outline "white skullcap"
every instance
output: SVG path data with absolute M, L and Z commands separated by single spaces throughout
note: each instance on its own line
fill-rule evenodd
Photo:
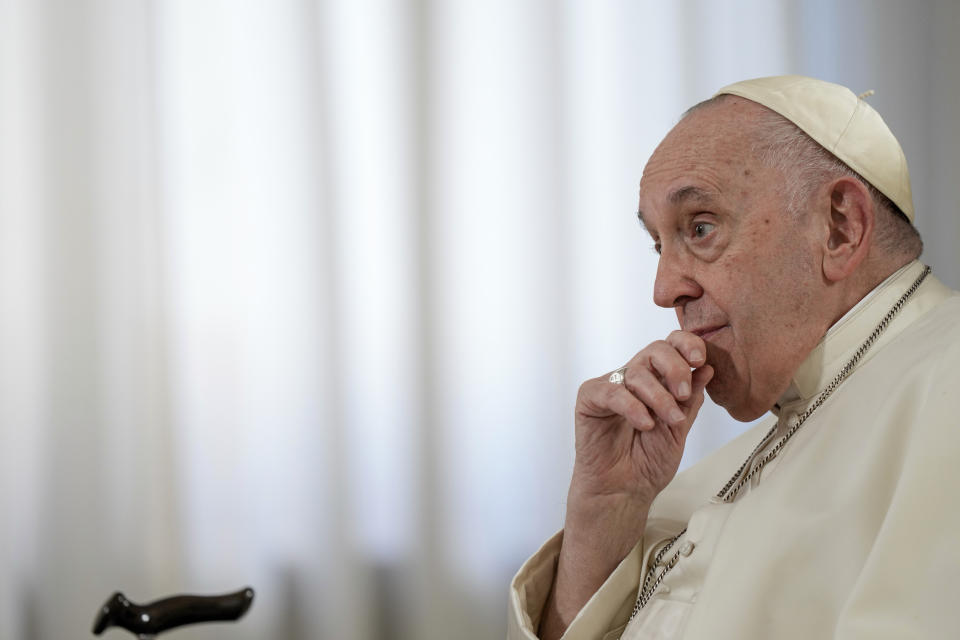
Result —
M 714 95 L 727 94 L 739 96 L 760 104 L 778 113 L 792 122 L 826 149 L 860 175 L 898 206 L 912 223 L 915 218 L 909 174 L 905 157 L 898 142 L 881 117 L 870 105 L 843 86 L 803 76 L 787 75 L 746 80 L 724 87 Z

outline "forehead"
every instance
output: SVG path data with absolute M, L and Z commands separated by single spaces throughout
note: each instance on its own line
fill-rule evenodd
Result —
M 688 115 L 670 132 L 653 153 L 644 170 L 640 185 L 640 206 L 641 220 L 648 224 L 649 212 L 667 206 L 675 206 L 691 202 L 702 203 L 733 195 L 743 190 L 744 182 L 760 168 L 753 151 L 756 138 L 752 122 L 762 107 L 746 100 L 732 97 L 727 100 L 702 107 Z

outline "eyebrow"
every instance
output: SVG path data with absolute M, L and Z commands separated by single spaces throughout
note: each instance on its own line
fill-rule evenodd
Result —
M 667 200 L 673 205 L 677 206 L 690 201 L 701 202 L 712 202 L 716 194 L 713 192 L 696 186 L 688 185 L 675 189 L 668 193 Z M 637 216 L 640 222 L 647 231 L 652 234 L 644 218 L 643 212 L 638 207 L 637 212 Z
M 677 205 L 682 204 L 688 201 L 696 201 L 700 202 L 713 200 L 715 193 L 695 186 L 686 186 L 673 190 L 668 195 L 668 199 L 672 204 Z

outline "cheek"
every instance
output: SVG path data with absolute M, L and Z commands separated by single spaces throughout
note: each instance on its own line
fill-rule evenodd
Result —
M 783 317 L 782 324 L 786 327 L 792 329 L 809 325 L 810 315 L 816 315 L 814 289 L 816 285 L 816 267 L 810 255 L 799 255 L 795 253 L 784 258 L 779 269 L 775 274 L 775 280 L 768 285 L 772 291 L 771 297 L 775 296 Z

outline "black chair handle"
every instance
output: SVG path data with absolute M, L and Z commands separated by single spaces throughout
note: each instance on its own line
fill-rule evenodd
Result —
M 243 616 L 252 604 L 254 593 L 252 588 L 246 587 L 236 592 L 214 596 L 179 595 L 166 598 L 144 605 L 139 605 L 130 601 L 121 592 L 117 592 L 106 601 L 97 614 L 92 630 L 95 635 L 99 635 L 106 629 L 112 626 L 120 627 L 140 636 L 152 636 L 173 628 L 194 623 L 220 621 L 234 621 Z

